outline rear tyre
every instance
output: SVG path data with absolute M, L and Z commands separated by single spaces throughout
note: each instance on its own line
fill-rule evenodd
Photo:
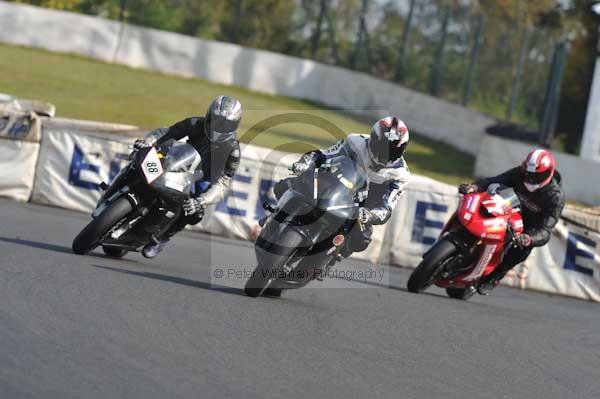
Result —
M 88 253 L 97 247 L 103 236 L 122 219 L 128 215 L 134 209 L 126 198 L 119 198 L 110 205 L 99 215 L 94 219 L 77 235 L 72 244 L 72 249 L 75 254 L 83 255 Z
M 432 284 L 435 276 L 444 261 L 451 257 L 456 251 L 456 246 L 450 241 L 445 239 L 440 241 L 439 241 L 432 247 L 418 266 L 412 273 L 407 283 L 407 290 L 414 293 L 420 293 Z
M 103 246 L 102 248 L 104 253 L 108 256 L 114 258 L 121 258 L 125 256 L 128 252 L 128 250 L 116 247 Z
M 281 289 L 267 288 L 268 285 L 286 263 L 303 241 L 303 237 L 297 231 L 288 228 L 281 233 L 277 238 L 277 243 L 264 242 L 255 244 L 257 255 L 258 264 L 252 275 L 247 282 L 244 289 L 245 293 L 251 297 L 257 297 L 263 294 L 270 296 L 281 296 Z

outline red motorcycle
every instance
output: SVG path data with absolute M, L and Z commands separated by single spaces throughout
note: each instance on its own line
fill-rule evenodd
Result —
M 487 276 L 501 263 L 504 256 L 513 244 L 515 236 L 523 231 L 523 222 L 520 211 L 520 201 L 512 188 L 494 184 L 485 192 L 468 194 L 461 197 L 457 210 L 446 224 L 439 238 L 423 256 L 423 260 L 412 273 L 406 286 L 410 292 L 419 293 L 434 284 L 445 289 L 449 297 L 468 300 L 475 292 L 481 278 Z

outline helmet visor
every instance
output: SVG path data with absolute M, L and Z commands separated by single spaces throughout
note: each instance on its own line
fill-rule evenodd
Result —
M 402 157 L 408 144 L 408 142 L 403 143 L 399 146 L 398 147 L 397 142 L 393 142 L 392 148 L 390 150 L 390 159 L 391 161 L 395 161 Z
M 541 184 L 550 178 L 551 176 L 552 171 L 550 170 L 546 170 L 548 171 L 540 172 L 524 172 L 524 178 L 525 182 L 532 184 Z
M 209 114 L 205 121 L 206 127 L 206 131 L 212 141 L 217 142 L 224 141 L 228 139 L 234 135 L 239 125 L 239 121 L 232 121 L 220 116 L 213 115 Z
M 376 140 L 369 147 L 372 159 L 381 165 L 385 165 L 398 159 L 402 157 L 408 143 L 404 143 L 399 146 L 397 141 Z

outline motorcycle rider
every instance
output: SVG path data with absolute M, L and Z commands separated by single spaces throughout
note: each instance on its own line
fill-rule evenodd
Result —
M 347 257 L 353 252 L 364 251 L 371 242 L 372 226 L 384 224 L 389 220 L 395 204 L 407 185 L 411 174 L 403 157 L 404 152 L 409 142 L 409 132 L 404 122 L 395 116 L 389 116 L 377 121 L 372 127 L 370 134 L 351 134 L 328 149 L 312 151 L 304 154 L 291 168 L 292 172 L 297 175 L 318 167 L 329 157 L 340 155 L 346 155 L 356 162 L 365 172 L 368 182 L 368 191 L 366 197 L 361 202 L 361 207 L 359 211 L 359 220 L 364 227 L 355 226 L 351 231 L 341 252 L 343 257 Z M 293 183 L 293 178 L 283 180 L 275 185 L 274 190 L 275 195 L 278 199 Z
M 142 254 L 147 258 L 152 258 L 162 251 L 171 237 L 189 225 L 194 225 L 201 221 L 207 206 L 218 202 L 225 197 L 229 189 L 230 183 L 238 168 L 240 160 L 240 147 L 237 138 L 237 132 L 242 116 L 242 105 L 236 98 L 220 95 L 212 100 L 204 117 L 191 117 L 177 123 L 168 128 L 159 128 L 148 134 L 145 139 L 136 141 L 134 147 L 143 148 L 157 144 L 161 144 L 169 140 L 179 140 L 187 137 L 187 143 L 193 146 L 202 157 L 202 170 L 204 175 L 201 181 L 196 182 L 193 198 L 186 201 L 183 206 L 184 212 L 161 237 L 156 237 L 142 249 Z
M 510 187 L 514 189 L 521 203 L 524 226 L 524 232 L 515 237 L 514 245 L 506 253 L 502 262 L 492 273 L 481 280 L 477 289 L 480 294 L 486 294 L 494 288 L 510 269 L 527 259 L 534 247 L 541 247 L 549 242 L 552 230 L 557 224 L 565 204 L 565 197 L 560 173 L 555 169 L 555 161 L 551 152 L 543 149 L 535 149 L 529 153 L 520 166 L 511 169 L 497 176 L 478 180 L 470 184 L 466 183 L 459 186 L 459 193 L 464 194 L 485 191 L 491 185 L 495 183 Z

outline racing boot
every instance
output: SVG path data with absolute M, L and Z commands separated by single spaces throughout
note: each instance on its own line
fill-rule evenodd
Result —
M 463 288 L 459 288 L 451 287 L 446 288 L 446 291 L 449 297 L 466 301 L 476 294 L 478 293 L 476 286 L 470 285 Z
M 188 216 L 180 217 L 176 220 L 173 223 L 165 233 L 161 232 L 157 234 L 158 238 L 153 235 L 149 243 L 142 249 L 142 255 L 147 258 L 151 258 L 156 257 L 159 253 L 163 251 L 170 239 L 173 236 L 184 229 L 189 224 L 194 225 L 200 222 L 204 215 L 204 211 Z
M 142 255 L 147 258 L 152 258 L 156 257 L 159 253 L 163 251 L 170 239 L 166 238 L 159 239 L 152 237 L 151 241 L 147 244 L 146 244 L 142 250 Z
M 481 295 L 490 295 L 491 291 L 497 286 L 499 285 L 499 280 L 494 278 L 490 278 L 492 279 L 482 279 L 482 281 L 478 284 L 477 288 L 477 292 Z
M 478 291 L 474 286 L 470 286 L 468 287 L 467 287 L 464 294 L 463 295 L 463 300 L 467 300 L 476 294 Z

